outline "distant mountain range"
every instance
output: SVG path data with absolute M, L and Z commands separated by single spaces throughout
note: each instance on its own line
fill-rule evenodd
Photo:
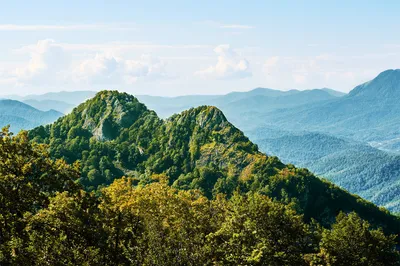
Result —
M 249 126 L 248 123 L 242 123 L 243 114 L 256 117 L 260 114 L 279 109 L 298 106 L 336 99 L 340 93 L 333 90 L 325 89 L 317 89 L 301 91 L 297 90 L 283 91 L 264 88 L 257 88 L 247 92 L 234 92 L 224 95 L 214 95 L 184 96 L 168 98 L 169 97 L 161 97 L 137 95 L 136 97 L 150 108 L 156 111 L 162 117 L 168 117 L 175 113 L 178 113 L 189 108 L 204 105 L 210 105 L 215 106 L 223 111 L 230 121 L 242 128 Z
M 93 97 L 97 93 L 94 91 L 62 91 L 58 92 L 51 92 L 43 94 L 34 94 L 25 96 L 11 95 L 6 96 L 2 96 L 2 98 L 6 98 L 11 99 L 22 101 L 29 100 L 33 100 L 42 101 L 46 100 L 64 102 L 75 105 L 75 106 L 78 105 L 88 99 Z
M 3 127 L 7 125 L 11 125 L 10 130 L 14 132 L 17 132 L 22 129 L 30 129 L 36 126 L 46 124 L 53 122 L 64 114 L 53 110 L 44 112 L 36 109 L 28 105 L 18 101 L 12 100 L 0 100 L 0 127 Z
M 321 102 L 310 106 L 306 105 L 278 110 L 274 110 L 270 112 L 261 114 L 257 117 L 257 121 L 265 126 L 279 128 L 285 130 L 304 130 L 322 132 L 365 142 L 371 142 L 374 146 L 393 151 L 399 151 L 400 131 L 400 70 L 388 70 L 381 73 L 374 79 L 357 87 L 347 95 L 328 102 Z
M 333 99 L 342 94 L 341 93 L 330 89 L 318 89 L 302 91 L 296 90 L 284 91 L 262 88 L 258 88 L 247 92 L 234 92 L 224 95 L 193 95 L 174 97 L 165 97 L 142 95 L 135 96 L 140 100 L 146 104 L 151 109 L 156 110 L 160 116 L 166 118 L 174 114 L 190 108 L 205 105 L 212 105 L 221 108 L 233 122 L 241 122 L 236 120 L 236 117 L 241 115 L 242 111 L 250 114 L 254 112 L 258 114 L 285 107 L 291 107 Z M 15 95 L 3 96 L 3 98 L 11 99 L 23 102 L 39 110 L 44 111 L 55 110 L 66 115 L 75 107 L 81 103 L 93 97 L 96 93 L 95 91 L 78 91 L 64 92 L 55 92 L 38 95 L 17 96 Z M 32 128 L 30 123 L 25 124 L 21 120 L 19 128 Z
M 292 132 L 266 128 L 259 128 L 255 130 L 247 133 L 251 140 L 258 144 L 260 150 L 268 154 L 272 154 L 278 156 L 284 163 L 292 163 L 300 167 L 306 167 L 318 175 L 327 179 L 344 188 L 391 210 L 396 212 L 400 212 L 400 155 L 397 155 L 382 151 L 365 144 L 320 133 L 312 132 Z
M 23 102 L 39 110 L 46 111 L 55 110 L 64 114 L 69 113 L 75 107 L 81 103 L 93 97 L 97 93 L 93 91 L 70 91 L 72 92 L 64 91 L 60 92 L 52 92 L 44 94 L 38 95 L 30 95 L 24 96 L 12 95 L 4 96 L 1 98 L 15 100 Z
M 29 100 L 24 100 L 23 102 L 39 110 L 44 111 L 55 110 L 64 114 L 66 114 L 70 112 L 76 106 L 62 101 L 52 100 L 41 100 L 27 99 Z
M 18 132 L 22 129 L 28 130 L 40 125 L 50 124 L 65 114 L 70 112 L 77 105 L 94 96 L 97 92 L 89 91 L 76 91 L 74 92 L 65 92 L 49 93 L 41 95 L 37 95 L 19 96 L 15 95 L 3 96 L 0 100 L 0 127 L 11 125 L 10 130 L 14 132 Z

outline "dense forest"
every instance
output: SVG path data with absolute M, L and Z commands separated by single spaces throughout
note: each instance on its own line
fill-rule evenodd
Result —
M 266 156 L 237 129 L 227 121 L 222 112 L 214 107 L 203 106 L 191 109 L 164 121 L 129 94 L 103 91 L 53 124 L 14 136 L 5 129 L 0 133 L 0 202 L 2 209 L 0 217 L 0 265 L 15 265 L 400 265 L 399 254 L 396 250 L 400 228 L 400 220 L 389 212 L 316 177 L 307 170 L 284 164 L 277 158 Z
M 30 142 L 25 131 L 14 137 L 3 129 L 0 140 L 0 201 L 2 208 L 0 219 L 0 265 L 399 265 L 399 254 L 395 249 L 395 235 L 387 235 L 380 229 L 372 229 L 370 224 L 355 213 L 339 213 L 331 227 L 325 228 L 314 221 L 306 223 L 303 214 L 299 213 L 294 204 L 284 204 L 260 193 L 254 192 L 243 194 L 236 190 L 229 198 L 222 193 L 209 200 L 200 190 L 179 190 L 168 185 L 168 177 L 164 175 L 153 175 L 151 184 L 135 186 L 136 180 L 132 178 L 115 179 L 112 184 L 96 193 L 84 191 L 75 181 L 79 178 L 79 162 L 71 166 L 61 159 L 55 160 L 50 159 L 45 145 Z

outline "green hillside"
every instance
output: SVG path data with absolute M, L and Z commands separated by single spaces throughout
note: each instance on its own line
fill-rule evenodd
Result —
M 70 114 L 60 119 L 52 125 L 39 127 L 29 132 L 29 137 L 34 141 L 49 144 L 51 157 L 63 158 L 70 164 L 80 159 L 82 172 L 80 182 L 89 190 L 94 190 L 112 183 L 114 179 L 126 175 L 134 178 L 136 184 L 147 184 L 154 181 L 152 177 L 155 173 L 166 175 L 170 186 L 180 189 L 200 189 L 209 199 L 220 193 L 232 195 L 234 191 L 249 192 L 259 192 L 282 202 L 294 204 L 299 212 L 303 213 L 306 221 L 314 218 L 325 225 L 331 224 L 340 211 L 355 211 L 362 217 L 393 232 L 398 232 L 399 226 L 397 219 L 385 211 L 368 202 L 350 194 L 328 182 L 321 180 L 305 169 L 298 169 L 291 165 L 284 165 L 278 158 L 266 156 L 237 129 L 227 121 L 223 113 L 215 107 L 203 106 L 185 111 L 166 120 L 161 120 L 154 112 L 150 111 L 133 96 L 115 91 L 102 91 L 94 98 L 81 105 Z
M 12 137 L 6 128 L 0 132 L 0 201 L 1 205 L 0 225 L 0 265 L 191 265 L 364 265 L 373 266 L 399 265 L 400 255 L 395 246 L 396 235 L 389 235 L 362 219 L 355 213 L 339 213 L 331 227 L 324 228 L 314 221 L 306 223 L 295 203 L 284 204 L 259 193 L 241 193 L 237 191 L 230 197 L 220 194 L 210 200 L 197 190 L 179 190 L 168 186 L 168 177 L 164 175 L 152 175 L 152 184 L 137 186 L 134 178 L 118 178 L 109 186 L 94 194 L 83 191 L 74 181 L 80 176 L 79 164 L 69 165 L 62 160 L 51 160 L 46 146 L 29 141 L 26 131 Z M 386 215 L 386 222 L 390 222 L 390 216 Z
M 185 111 L 166 120 L 161 119 L 133 96 L 115 91 L 103 91 L 51 125 L 38 127 L 28 132 L 23 131 L 14 137 L 5 127 L 0 133 L 0 202 L 2 209 L 0 217 L 0 265 L 277 265 L 399 265 L 400 254 L 396 250 L 400 229 L 400 220 L 389 212 L 316 177 L 307 170 L 284 164 L 276 157 L 266 156 L 237 129 L 227 121 L 223 113 L 215 107 L 203 106 Z

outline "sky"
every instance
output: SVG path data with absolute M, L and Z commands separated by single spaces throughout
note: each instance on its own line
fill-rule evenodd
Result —
M 244 91 L 259 87 L 287 90 L 292 89 L 310 89 L 326 87 L 345 92 L 349 91 L 357 85 L 372 79 L 384 70 L 400 68 L 400 18 L 400 1 L 355 0 L 351 1 L 294 1 L 250 1 L 221 0 L 183 1 L 174 0 L 164 1 L 99 1 L 41 1 L 0 0 L 0 95 L 19 94 L 38 94 L 53 91 L 95 90 L 112 89 L 138 94 L 169 96 L 196 94 L 222 94 L 234 91 Z

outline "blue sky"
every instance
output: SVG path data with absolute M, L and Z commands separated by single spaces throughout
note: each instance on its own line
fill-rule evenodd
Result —
M 65 90 L 86 90 L 117 89 L 136 94 L 166 95 L 203 94 L 217 94 L 260 87 L 283 89 L 307 89 L 326 87 L 349 92 L 354 86 L 371 79 L 383 70 L 400 67 L 399 1 L 188 1 L 15 1 L 0 1 L 0 94 L 23 94 Z

